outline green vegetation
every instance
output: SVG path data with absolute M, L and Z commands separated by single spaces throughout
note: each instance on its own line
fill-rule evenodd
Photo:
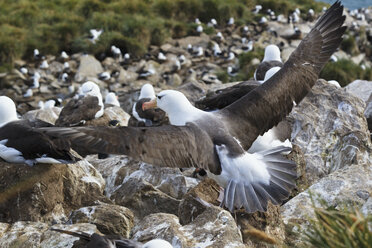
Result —
M 1 0 L 0 5 L 0 71 L 11 67 L 16 58 L 31 58 L 34 48 L 39 49 L 42 54 L 56 54 L 64 50 L 70 53 L 79 52 L 86 52 L 98 55 L 103 52 L 109 51 L 111 45 L 117 46 L 124 52 L 129 52 L 134 56 L 140 56 L 145 53 L 149 45 L 160 45 L 169 37 L 177 38 L 192 34 L 195 29 L 194 19 L 199 18 L 203 23 L 207 23 L 211 18 L 215 18 L 220 24 L 225 23 L 232 15 L 236 22 L 242 24 L 252 21 L 252 15 L 251 10 L 255 4 L 262 1 L 254 0 L 122 0 L 34 0 Z M 263 0 L 263 6 L 272 8 L 278 12 L 286 13 L 299 5 L 306 6 L 320 6 L 324 5 L 311 0 Z M 89 29 L 103 29 L 104 31 L 96 45 L 88 41 Z M 205 33 L 213 33 L 212 29 L 205 27 Z
M 310 229 L 305 233 L 306 237 L 306 241 L 314 247 L 318 247 L 331 248 L 335 247 L 344 248 L 364 248 L 371 247 L 372 241 L 372 230 L 370 230 L 372 223 L 372 216 L 370 215 L 366 217 L 356 210 L 347 210 L 347 209 L 340 211 L 330 207 L 326 208 L 315 208 L 315 219 L 310 220 Z
M 343 59 L 336 62 L 331 62 L 327 63 L 320 74 L 320 78 L 323 78 L 327 80 L 334 80 L 338 81 L 341 86 L 343 87 L 357 79 L 372 80 L 372 69 L 370 68 L 363 70 L 360 66 L 355 64 L 349 60 Z
M 253 51 L 241 54 L 239 57 L 239 63 L 241 68 L 238 75 L 236 77 L 238 82 L 239 81 L 248 80 L 248 79 L 253 78 L 257 65 L 252 65 L 251 63 L 252 59 L 257 58 L 260 62 L 263 58 L 264 56 L 264 49 L 258 47 L 253 50 Z

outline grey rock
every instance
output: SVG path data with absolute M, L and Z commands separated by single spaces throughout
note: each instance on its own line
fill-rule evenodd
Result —
M 103 72 L 103 69 L 99 61 L 94 58 L 93 56 L 89 55 L 82 55 L 80 58 L 80 63 L 79 67 L 75 76 L 75 80 L 78 82 L 82 82 L 86 80 L 89 77 L 97 77 L 97 74 Z
M 292 124 L 292 131 L 291 138 L 292 144 L 298 145 L 304 154 L 306 165 L 305 177 L 310 185 L 314 182 L 326 175 L 341 168 L 356 164 L 364 163 L 370 159 L 371 142 L 369 138 L 369 133 L 364 115 L 364 103 L 359 99 L 341 89 L 329 84 L 324 80 L 319 80 L 311 91 L 291 112 L 288 119 Z
M 69 235 L 63 234 L 50 230 L 48 225 L 41 222 L 36 222 L 20 221 L 10 224 L 4 223 L 0 223 L 0 247 L 8 248 L 9 247 L 34 248 L 48 248 L 52 247 L 59 248 L 70 248 L 74 246 L 74 242 L 78 240 L 79 238 Z M 80 224 L 66 225 L 59 224 L 51 226 L 54 228 L 67 230 L 72 231 L 81 231 L 89 233 L 97 232 L 96 226 L 86 223 L 78 223 Z
M 130 115 L 123 110 L 122 108 L 115 106 L 111 107 L 109 107 L 104 109 L 104 114 L 111 120 L 115 120 L 119 121 L 121 127 L 122 126 L 127 126 L 130 118 Z
M 164 239 L 170 242 L 175 248 L 190 247 L 245 247 L 239 230 L 235 222 L 230 213 L 218 207 L 212 206 L 205 211 L 192 222 L 188 225 L 182 226 L 179 224 L 178 219 L 175 215 L 159 213 L 160 214 L 152 214 L 144 218 L 133 230 L 133 239 L 140 241 L 145 241 L 156 237 Z
M 37 110 L 33 110 L 29 111 L 25 114 L 23 116 L 24 119 L 27 119 L 32 121 L 38 119 L 54 125 L 56 120 L 57 120 L 59 115 L 61 111 L 61 108 L 57 107 L 52 107 L 54 108 L 41 109 Z
M 296 235 L 290 237 L 292 245 L 298 245 L 303 237 L 301 234 L 307 229 L 309 224 L 307 220 L 314 217 L 313 204 L 312 206 L 311 194 L 316 207 L 323 207 L 319 202 L 324 201 L 328 206 L 332 206 L 338 208 L 344 208 L 345 206 L 361 208 L 364 213 L 371 213 L 371 197 L 369 193 L 369 200 L 367 201 L 365 196 L 361 197 L 359 192 L 372 192 L 372 161 L 371 157 L 369 162 L 353 165 L 339 170 L 321 179 L 306 190 L 290 200 L 281 207 L 283 219 L 287 229 L 296 233 Z
M 129 178 L 113 193 L 112 198 L 116 204 L 127 207 L 133 211 L 137 219 L 141 219 L 147 215 L 154 213 L 160 213 L 158 212 L 176 214 L 178 210 L 178 206 L 180 201 L 168 195 L 157 189 L 152 185 L 141 179 Z
M 350 93 L 351 93 L 356 96 L 363 100 L 365 103 L 369 99 L 372 94 L 372 81 L 358 80 L 356 80 L 345 86 L 345 90 Z
M 129 238 L 130 233 L 133 226 L 134 217 L 132 211 L 124 207 L 112 204 L 108 204 L 99 202 L 99 205 L 90 206 L 81 208 L 72 212 L 69 217 L 68 223 L 88 223 L 95 224 L 100 232 L 104 234 L 116 234 L 126 238 Z

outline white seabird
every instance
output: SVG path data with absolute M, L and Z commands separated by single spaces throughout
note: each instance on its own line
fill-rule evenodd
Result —
M 106 105 L 111 105 L 120 107 L 120 104 L 116 95 L 114 92 L 110 92 L 106 95 L 105 100 L 105 105 L 108 104 Z

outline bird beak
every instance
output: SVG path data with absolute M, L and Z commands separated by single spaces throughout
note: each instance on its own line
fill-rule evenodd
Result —
M 155 98 L 154 100 L 152 100 L 148 102 L 143 103 L 142 106 L 142 110 L 144 111 L 148 109 L 156 108 L 157 106 L 157 102 Z

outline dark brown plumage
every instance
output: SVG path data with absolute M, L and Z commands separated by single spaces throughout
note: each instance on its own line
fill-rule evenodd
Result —
M 139 101 L 135 103 L 134 108 L 138 115 L 142 120 L 143 121 L 139 120 L 131 118 L 131 119 L 128 125 L 131 126 L 157 126 L 167 124 L 169 123 L 167 116 L 166 118 L 166 113 L 162 110 L 157 108 L 155 109 L 142 110 L 142 104 L 151 100 L 150 98 L 144 98 L 137 100 Z
M 265 79 L 266 72 L 269 70 L 274 67 L 282 67 L 283 65 L 284 64 L 280 61 L 265 61 L 261 63 L 260 63 L 256 70 L 255 74 L 256 80 L 260 80 L 261 81 Z
M 55 125 L 63 127 L 66 126 L 75 126 L 83 124 L 86 121 L 94 119 L 96 114 L 101 108 L 98 97 L 94 96 L 88 96 L 84 96 L 77 99 L 71 99 L 62 110 L 59 117 L 56 121 Z
M 208 94 L 201 99 L 196 101 L 195 106 L 203 110 L 212 110 L 221 109 L 229 105 L 242 97 L 260 85 L 261 84 L 254 80 L 248 80 L 250 81 L 245 81 L 224 89 L 219 89 L 213 92 Z
M 28 160 L 32 161 L 43 156 L 53 158 L 57 160 L 63 160 L 63 162 L 70 163 L 80 160 L 81 159 L 73 155 L 70 150 L 70 145 L 69 141 L 63 138 L 52 138 L 39 130 L 38 128 L 51 126 L 50 124 L 39 120 L 34 121 L 22 120 L 16 120 L 8 123 L 0 128 L 0 141 L 7 140 L 4 144 L 5 146 L 13 148 L 21 152 L 22 157 Z

